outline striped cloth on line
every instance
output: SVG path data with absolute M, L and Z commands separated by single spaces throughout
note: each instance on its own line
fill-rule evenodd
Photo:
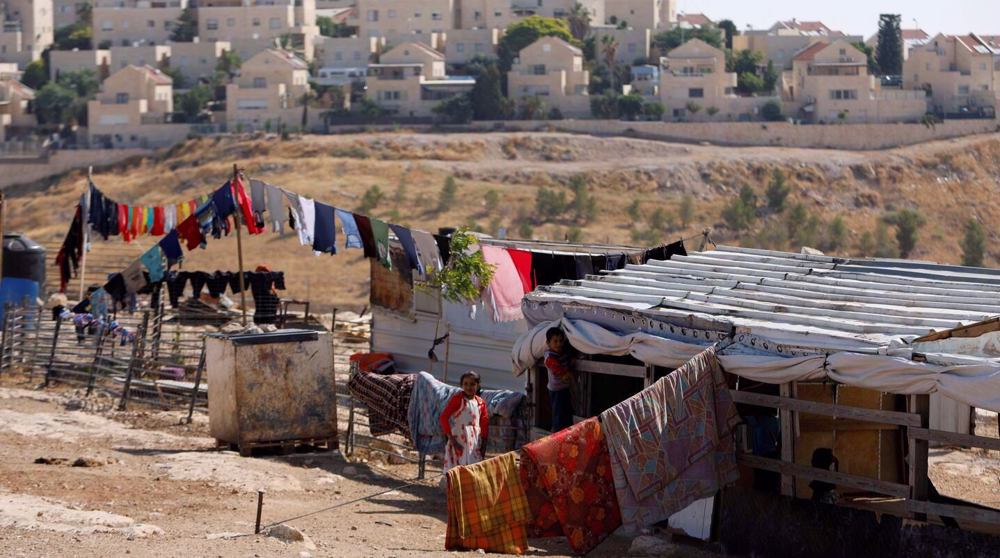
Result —
M 380 436 L 395 433 L 410 437 L 410 430 L 407 416 L 416 376 L 409 374 L 399 374 L 383 375 L 363 371 L 359 371 L 349 379 L 348 388 L 352 395 L 363 403 L 369 409 L 369 429 L 372 436 Z
M 527 526 L 531 519 L 528 499 L 521 481 L 514 451 L 473 465 L 455 467 L 447 473 L 448 491 L 447 505 L 448 517 L 445 546 L 447 550 L 469 550 L 482 549 L 486 551 L 511 554 L 523 554 L 527 549 Z

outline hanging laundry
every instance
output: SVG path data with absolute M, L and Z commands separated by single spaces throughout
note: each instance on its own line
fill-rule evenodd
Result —
M 456 467 L 447 473 L 448 493 L 447 505 L 448 513 L 445 546 L 446 550 L 474 550 L 521 555 L 527 550 L 527 525 L 531 519 L 527 497 L 518 472 L 515 451 L 470 466 Z
M 254 235 L 259 234 L 263 232 L 263 228 L 258 226 L 258 222 L 254 214 L 251 201 L 243 185 L 243 179 L 237 178 L 233 184 L 233 190 L 234 199 L 242 216 L 243 224 L 246 227 L 249 234 Z
M 533 279 L 532 266 L 532 252 L 523 250 L 512 249 L 508 248 L 507 251 L 517 271 L 518 275 L 521 280 L 524 293 L 532 292 L 535 287 Z
M 193 250 L 202 244 L 204 237 L 200 229 L 199 223 L 195 215 L 191 215 L 182 222 L 176 229 L 178 235 L 186 241 L 187 250 Z
M 607 442 L 597 418 L 590 418 L 566 429 L 523 446 L 520 475 L 530 506 L 532 521 L 529 525 L 529 536 L 536 537 L 566 536 L 575 555 L 587 554 L 622 524 L 616 496 Z
M 185 288 L 188 278 L 188 272 L 180 271 L 168 272 L 166 279 L 169 300 L 172 308 L 177 308 L 179 305 L 179 300 Z
M 108 236 L 115 236 L 119 235 L 119 204 L 108 198 L 105 198 L 105 205 L 104 216 L 105 220 L 104 229 Z
M 172 231 L 176 227 L 177 223 L 177 207 L 174 205 L 170 205 L 163 208 L 164 212 L 164 226 L 165 232 Z
M 285 195 L 294 214 L 295 222 L 294 226 L 299 236 L 300 244 L 304 246 L 311 246 L 313 243 L 315 220 L 315 204 L 313 200 L 290 192 L 285 191 Z
M 124 241 L 128 242 L 132 239 L 129 223 L 129 207 L 125 205 L 119 204 L 117 208 L 118 218 L 118 227 L 120 235 L 122 236 Z
M 370 219 L 366 216 L 354 213 L 353 216 L 358 227 L 358 230 L 361 237 L 365 257 L 374 259 L 379 257 L 373 229 Z
M 182 222 L 188 218 L 192 214 L 191 201 L 187 202 L 176 204 L 176 211 L 177 215 L 178 223 Z
M 99 319 L 106 319 L 109 311 L 109 306 L 111 302 L 109 294 L 105 291 L 103 287 L 99 287 L 91 293 L 89 298 L 90 302 L 91 313 Z
M 121 273 L 115 273 L 110 276 L 108 281 L 103 288 L 109 294 L 116 305 L 123 304 L 127 296 L 127 292 L 123 274 Z
M 574 279 L 583 279 L 587 276 L 595 273 L 595 268 L 592 256 L 588 255 L 574 255 L 575 275 Z
M 154 245 L 141 256 L 140 260 L 142 264 L 149 271 L 149 281 L 153 283 L 159 283 L 163 278 L 164 273 L 163 258 L 163 253 L 159 245 Z
M 283 228 L 282 221 L 284 218 L 284 213 L 282 210 L 283 205 L 282 200 L 284 195 L 281 189 L 276 186 L 265 184 L 265 193 L 267 200 L 266 204 L 270 222 L 272 226 L 272 232 L 279 233 L 283 233 Z
M 207 282 L 209 295 L 214 298 L 219 298 L 230 286 L 231 273 L 227 272 L 216 271 L 208 277 Z
M 60 292 L 65 292 L 69 281 L 77 272 L 84 249 L 85 237 L 82 207 L 78 204 L 72 221 L 56 258 L 56 263 L 59 267 L 60 273 Z
M 163 236 L 166 231 L 165 212 L 164 207 L 158 206 L 153 208 L 153 224 L 150 230 L 150 234 L 154 236 Z
M 493 308 L 493 318 L 495 322 L 506 322 L 520 320 L 524 317 L 521 307 L 521 302 L 525 293 L 523 283 L 518 272 L 510 256 L 505 248 L 494 246 L 482 245 L 481 249 L 487 264 L 493 266 L 494 275 L 485 292 L 488 301 Z
M 420 275 L 424 275 L 423 267 L 417 254 L 417 250 L 410 229 L 399 225 L 390 224 L 389 226 L 399 241 L 407 257 L 411 269 L 415 269 Z
M 173 265 L 183 259 L 183 254 L 179 239 L 179 234 L 177 230 L 171 230 L 164 238 L 160 240 L 158 244 L 168 261 L 168 265 Z
M 603 269 L 610 271 L 624 268 L 627 262 L 627 258 L 625 254 L 607 254 L 605 257 L 605 265 Z
M 341 209 L 336 209 L 335 213 L 341 224 L 342 230 L 346 238 L 345 245 L 346 248 L 354 248 L 361 249 L 364 245 L 359 231 L 358 226 L 352 213 Z
M 238 272 L 228 272 L 227 274 L 229 278 L 228 284 L 231 291 L 234 295 L 239 294 L 245 289 L 249 288 L 251 284 L 250 276 L 251 272 L 243 272 L 242 276 L 243 278 L 243 289 L 241 289 L 240 282 L 240 278 L 241 274 Z
M 318 253 L 337 254 L 336 236 L 335 208 L 320 202 L 315 202 L 314 207 L 314 238 L 312 246 L 313 250 Z
M 124 280 L 126 292 L 130 294 L 136 293 L 148 285 L 148 284 L 141 260 L 136 260 L 126 268 L 121 274 Z
M 227 218 L 236 211 L 236 202 L 233 196 L 233 189 L 229 180 L 224 185 L 216 190 L 212 195 L 211 202 L 214 207 L 215 214 L 221 219 Z
M 151 234 L 155 223 L 155 207 L 144 207 L 144 218 L 143 234 Z
M 250 194 L 252 210 L 255 214 L 263 215 L 267 209 L 266 190 L 266 183 L 257 179 L 250 179 Z
M 740 420 L 726 384 L 714 347 L 706 350 L 644 390 L 601 414 L 600 419 L 607 437 L 615 488 L 625 530 L 630 533 L 665 520 L 695 501 L 712 495 L 725 485 L 739 478 L 732 430 Z
M 275 323 L 280 301 L 276 289 L 285 290 L 283 272 L 272 272 L 266 265 L 259 265 L 253 273 L 249 273 L 249 283 L 255 306 L 255 310 L 253 319 L 255 324 Z
M 415 374 L 378 374 L 362 370 L 356 374 L 352 375 L 348 383 L 348 388 L 352 395 L 368 408 L 369 429 L 372 436 L 381 436 L 397 433 L 410 438 L 410 430 L 407 421 L 407 414 L 415 380 Z
M 425 276 L 441 271 L 443 268 L 443 264 L 437 244 L 432 235 L 424 231 L 416 230 L 411 230 L 418 256 Z
M 390 258 L 389 229 L 388 225 L 384 222 L 375 218 L 370 218 L 373 236 L 375 242 L 377 253 L 377 257 L 384 267 L 392 269 L 392 263 Z
M 129 221 L 131 232 L 131 238 L 137 238 L 141 235 L 142 213 L 140 207 L 130 206 L 129 209 Z
M 196 300 L 200 299 L 202 291 L 209 278 L 209 274 L 202 271 L 192 272 L 188 273 L 188 278 L 191 284 L 192 290 L 192 297 Z

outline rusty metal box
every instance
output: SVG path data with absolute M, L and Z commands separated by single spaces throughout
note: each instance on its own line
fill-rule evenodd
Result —
M 329 449 L 337 446 L 337 410 L 332 339 L 330 333 L 302 330 L 280 330 L 273 333 L 229 335 L 214 335 L 206 337 L 206 369 L 208 376 L 208 393 L 210 428 L 212 436 L 221 442 L 237 445 L 242 455 L 249 455 L 253 447 L 272 446 L 290 447 L 297 443 L 325 444 Z

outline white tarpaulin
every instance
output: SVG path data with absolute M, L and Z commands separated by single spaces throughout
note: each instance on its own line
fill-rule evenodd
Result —
M 1000 364 L 941 365 L 918 362 L 895 356 L 839 352 L 828 355 L 812 355 L 790 358 L 774 356 L 726 354 L 724 349 L 718 359 L 726 372 L 757 381 L 776 384 L 794 381 L 815 381 L 827 377 L 839 383 L 888 393 L 905 394 L 927 394 L 936 392 L 978 408 L 1000 412 Z M 630 355 L 647 364 L 676 368 L 704 350 L 704 346 L 668 339 L 645 333 L 616 333 L 590 321 L 565 319 L 541 323 L 520 337 L 514 346 L 512 356 L 515 375 L 519 375 L 543 356 L 546 348 L 545 333 L 550 327 L 562 327 L 573 347 L 584 354 L 598 354 L 618 356 Z
M 706 345 L 690 344 L 640 332 L 624 334 L 616 333 L 596 324 L 582 320 L 564 318 L 558 321 L 542 322 L 520 337 L 515 343 L 512 351 L 513 371 L 516 375 L 521 375 L 524 370 L 532 366 L 543 356 L 546 349 L 546 331 L 553 327 L 560 327 L 565 333 L 572 347 L 583 354 L 620 356 L 629 355 L 647 364 L 675 368 L 679 367 L 698 354 L 705 350 Z

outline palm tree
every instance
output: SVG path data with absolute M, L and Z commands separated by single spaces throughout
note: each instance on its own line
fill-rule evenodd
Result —
M 575 3 L 567 19 L 572 36 L 581 42 L 587 36 L 590 30 L 591 18 L 590 12 L 580 3 Z
M 601 54 L 604 62 L 607 66 L 609 70 L 609 77 L 610 87 L 613 92 L 618 93 L 615 86 L 616 72 L 616 57 L 619 44 L 616 38 L 611 35 L 604 35 L 601 39 Z

